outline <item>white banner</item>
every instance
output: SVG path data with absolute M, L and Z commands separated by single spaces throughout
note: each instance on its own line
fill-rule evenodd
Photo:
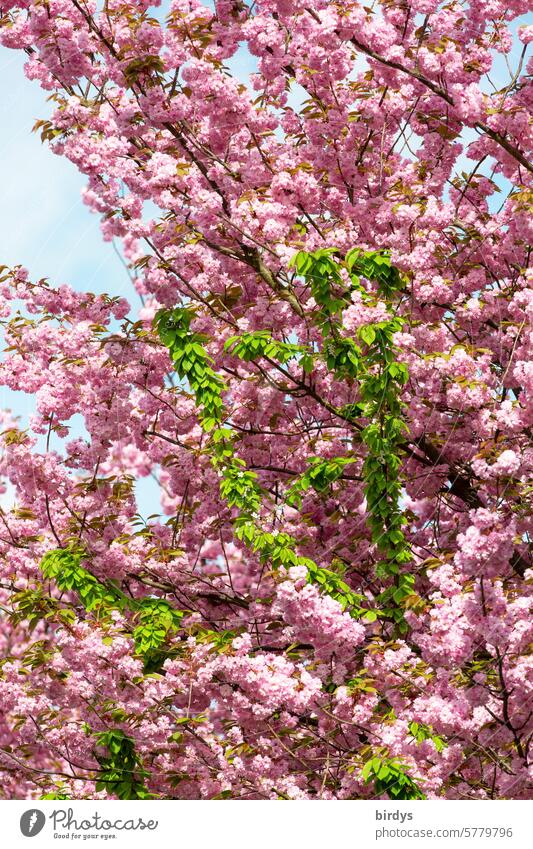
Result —
M 0 804 L 2 827 L 0 846 L 6 849 L 22 846 L 43 849 L 65 845 L 130 848 L 155 846 L 159 849 L 264 849 L 312 849 L 386 847 L 397 849 L 459 847 L 514 847 L 521 849 L 533 847 L 532 831 L 533 803 L 525 801 L 477 801 L 369 802 L 365 801 L 276 803 L 226 800 L 212 803 L 197 801 L 105 801 L 5 801 Z

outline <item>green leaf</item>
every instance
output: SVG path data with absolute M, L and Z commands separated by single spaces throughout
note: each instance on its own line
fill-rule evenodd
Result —
M 358 337 L 368 345 L 370 346 L 374 341 L 376 337 L 376 332 L 372 325 L 364 325 L 358 329 Z

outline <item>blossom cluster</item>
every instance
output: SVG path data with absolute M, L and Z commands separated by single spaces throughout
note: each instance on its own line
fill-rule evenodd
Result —
M 0 384 L 35 397 L 36 411 L 24 425 L 1 413 L 0 606 L 0 795 L 5 798 L 106 798 L 120 793 L 102 778 L 104 733 L 119 732 L 135 750 L 135 786 L 159 798 L 346 799 L 381 797 L 362 769 L 375 756 L 399 765 L 428 799 L 531 798 L 533 714 L 531 511 L 533 392 L 532 342 L 531 195 L 531 27 L 515 28 L 530 5 L 522 0 L 380 2 L 370 8 L 355 0 L 171 1 L 168 6 L 119 0 L 0 0 L 0 43 L 27 53 L 26 75 L 50 94 L 53 112 L 35 127 L 54 153 L 70 160 L 86 178 L 84 201 L 101 219 L 103 238 L 119 243 L 144 306 L 137 314 L 124 298 L 97 296 L 35 280 L 21 267 L 0 274 L 0 313 L 5 331 Z M 380 593 L 395 586 L 378 568 L 383 556 L 369 528 L 364 479 L 366 412 L 358 381 L 329 367 L 323 332 L 331 317 L 291 260 L 297 252 L 330 249 L 341 258 L 354 247 L 387 253 L 405 283 L 392 306 L 403 322 L 393 341 L 409 377 L 402 390 L 401 507 L 414 585 L 402 605 L 403 629 L 379 610 Z M 220 382 L 233 455 L 255 477 L 262 499 L 255 519 L 274 544 L 285 535 L 298 542 L 279 568 L 239 533 L 237 511 L 220 493 L 220 469 L 212 461 L 214 438 L 202 424 L 190 383 L 179 378 L 151 320 L 159 309 L 189 308 L 192 329 Z M 352 339 L 388 318 L 391 305 L 372 279 L 362 278 L 342 303 L 342 326 Z M 74 582 L 66 590 L 43 575 L 42 557 L 57 550 L 83 552 L 81 577 L 90 573 L 109 601 L 91 606 Z M 265 348 L 239 359 L 225 343 L 238 335 L 264 333 L 298 352 L 281 359 Z M 334 480 L 303 490 L 298 504 L 287 495 L 313 462 L 349 459 Z M 148 520 L 138 515 L 135 487 L 154 477 L 161 497 Z M 362 602 L 357 612 L 327 588 L 344 583 Z M 310 558 L 332 580 L 311 583 L 298 558 Z M 151 623 L 141 616 L 143 602 L 165 602 Z M 234 71 L 243 52 L 255 70 L 245 81 Z M 492 76 L 508 61 L 512 71 L 502 84 Z M 70 437 L 74 422 L 82 420 L 83 435 Z M 349 287 L 346 268 L 334 285 Z

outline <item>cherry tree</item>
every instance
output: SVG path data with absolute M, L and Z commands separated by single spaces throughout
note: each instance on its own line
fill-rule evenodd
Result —
M 531 140 L 527 2 L 493 0 L 381 0 L 370 7 L 351 0 L 172 1 L 167 9 L 138 0 L 0 0 L 1 44 L 27 53 L 26 75 L 48 92 L 53 111 L 34 126 L 55 154 L 66 157 L 86 176 L 85 203 L 101 217 L 103 239 L 119 242 L 135 289 L 131 303 L 33 279 L 22 266 L 2 270 L 0 286 L 4 344 L 0 383 L 35 397 L 36 411 L 27 424 L 3 412 L 0 469 L 6 491 L 0 516 L 1 671 L 0 676 L 0 787 L 4 798 L 479 799 L 530 798 L 533 719 L 531 512 L 532 423 Z M 150 517 L 139 516 L 135 491 L 151 475 L 161 495 Z M 82 436 L 69 437 L 74 415 L 85 422 Z M 256 68 L 246 79 L 238 74 L 242 56 Z

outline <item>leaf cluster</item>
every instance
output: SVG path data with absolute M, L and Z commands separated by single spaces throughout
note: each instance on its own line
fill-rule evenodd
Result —
M 225 342 L 225 350 L 242 360 L 247 362 L 252 361 L 261 356 L 276 360 L 283 364 L 294 358 L 306 353 L 307 349 L 303 346 L 292 343 L 278 341 L 272 337 L 270 330 L 249 332 L 234 336 Z
M 180 378 L 187 380 L 195 396 L 196 404 L 200 413 L 204 430 L 212 430 L 221 420 L 224 408 L 222 393 L 225 388 L 224 380 L 211 367 L 213 360 L 205 349 L 206 337 L 192 330 L 190 326 L 195 312 L 188 307 L 177 307 L 172 310 L 159 310 L 154 319 L 154 326 L 163 344 L 168 348 L 173 364 L 174 369 Z
M 350 457 L 337 457 L 328 459 L 312 456 L 307 458 L 309 468 L 293 482 L 287 493 L 286 500 L 290 505 L 301 507 L 303 494 L 311 488 L 320 493 L 328 491 L 331 485 L 342 477 L 345 467 L 356 462 L 356 458 Z
M 95 757 L 100 767 L 96 783 L 96 791 L 103 790 L 123 800 L 154 798 L 147 789 L 144 782 L 149 775 L 142 767 L 136 751 L 133 739 L 119 729 L 111 729 L 95 734 L 97 746 L 106 749 L 105 754 L 95 750 Z
M 405 766 L 397 759 L 375 756 L 364 765 L 361 774 L 366 783 L 373 782 L 376 794 L 381 795 L 385 794 L 390 798 L 396 800 L 421 800 L 426 798 L 422 791 L 406 771 Z

